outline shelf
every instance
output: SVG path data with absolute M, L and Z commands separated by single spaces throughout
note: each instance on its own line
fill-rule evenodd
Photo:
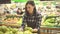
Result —
M 51 27 L 41 26 L 41 29 L 52 30 L 60 30 L 60 28 L 56 27 Z

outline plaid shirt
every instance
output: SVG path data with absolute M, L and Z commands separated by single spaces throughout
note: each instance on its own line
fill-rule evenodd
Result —
M 28 27 L 32 27 L 33 29 L 36 28 L 40 27 L 41 22 L 42 18 L 41 14 L 29 15 L 28 17 L 25 13 L 23 20 L 23 22 L 22 26 L 27 24 Z

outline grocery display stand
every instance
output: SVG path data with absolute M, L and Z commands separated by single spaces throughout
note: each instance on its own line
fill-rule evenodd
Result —
M 58 34 L 59 33 L 60 34 L 60 28 L 59 27 L 47 27 L 47 26 L 42 26 L 40 27 L 40 34 Z M 14 28 L 19 28 L 20 26 L 15 25 L 15 26 L 10 24 L 0 24 L 0 26 L 3 26 L 4 25 L 4 26 L 8 26 L 9 27 L 9 26 Z M 22 16 L 13 16 L 12 18 L 16 17 L 21 18 Z M 8 18 L 11 18 L 11 16 L 7 16 Z M 55 16 L 55 18 L 60 16 Z M 52 17 L 48 17 L 48 18 L 52 18 Z M 37 33 L 34 33 L 34 34 L 37 34 Z M 53 16 L 54 17 L 54 16 Z
M 43 34 L 55 34 L 60 33 L 60 28 L 54 27 L 51 28 L 42 26 L 40 28 L 40 33 Z M 19 28 L 18 26 L 14 26 L 8 25 L 0 24 L 0 26 L 4 26 L 2 25 L 7 26 L 9 26 Z M 35 32 L 35 34 L 36 34 L 36 33 Z
M 16 25 L 12 25 L 14 24 L 13 21 L 10 25 L 10 23 L 6 23 L 2 24 L 1 22 L 0 26 L 5 26 L 14 28 L 18 28 L 19 30 L 20 27 L 20 25 L 19 27 L 17 23 L 15 23 Z M 22 18 L 22 16 L 16 15 L 9 15 L 5 16 L 8 17 L 4 19 L 11 18 L 15 18 L 13 17 Z M 32 34 L 38 34 L 36 32 Z
M 41 26 L 40 29 L 40 34 L 58 34 L 59 33 L 60 34 L 60 28 L 56 27 L 51 27 Z M 17 28 L 20 28 L 17 26 L 6 25 L 4 26 L 9 26 Z M 3 26 L 5 24 L 0 24 L 0 26 Z M 38 33 L 33 33 L 36 34 Z
M 58 34 L 59 33 L 60 34 L 60 28 L 56 27 L 52 27 L 50 28 L 45 26 L 41 26 L 40 30 L 41 32 L 39 33 L 44 34 Z
M 57 26 L 60 24 L 56 22 L 56 24 L 54 23 L 56 25 L 52 26 L 48 26 L 48 24 L 44 26 L 43 24 L 40 28 L 41 34 L 60 34 L 60 26 Z M 55 22 L 56 20 L 56 18 L 60 17 L 59 15 L 57 16 L 47 16 L 45 20 L 49 18 L 55 18 Z
M 14 22 L 10 23 L 0 23 L 0 26 L 4 26 L 2 25 L 7 26 L 16 27 L 20 27 L 16 24 L 18 23 L 12 23 Z M 9 19 L 7 18 L 12 18 L 17 17 L 18 18 L 22 18 L 22 16 L 14 15 L 8 15 L 6 16 L 5 16 L 4 20 Z M 2 19 L 1 21 L 3 22 Z M 12 25 L 15 24 L 17 25 Z

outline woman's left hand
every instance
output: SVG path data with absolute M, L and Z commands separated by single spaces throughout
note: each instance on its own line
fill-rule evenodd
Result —
M 38 30 L 36 27 L 34 30 L 33 28 L 33 32 L 37 32 Z

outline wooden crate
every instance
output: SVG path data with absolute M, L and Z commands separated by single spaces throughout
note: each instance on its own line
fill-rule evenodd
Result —
M 58 31 L 60 31 L 60 28 L 52 28 L 42 27 L 41 26 L 40 31 L 45 30 L 47 30 L 39 33 L 43 34 L 58 34 Z

